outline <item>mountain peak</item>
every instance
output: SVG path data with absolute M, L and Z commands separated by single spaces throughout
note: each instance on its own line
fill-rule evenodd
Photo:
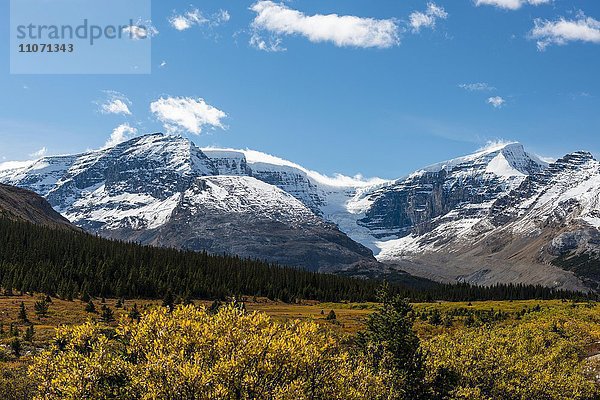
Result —
M 428 166 L 416 173 L 431 172 L 438 172 L 442 170 L 451 171 L 461 171 L 465 172 L 469 170 L 474 172 L 479 171 L 498 175 L 503 177 L 520 176 L 526 176 L 546 168 L 548 164 L 540 159 L 536 156 L 526 152 L 523 145 L 518 142 L 500 142 L 493 143 L 471 154 Z

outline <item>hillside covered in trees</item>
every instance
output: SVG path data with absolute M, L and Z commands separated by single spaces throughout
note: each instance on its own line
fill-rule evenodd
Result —
M 183 297 L 212 299 L 238 295 L 263 296 L 288 302 L 298 299 L 328 301 L 372 301 L 381 282 L 374 280 L 358 279 L 336 275 L 317 273 L 274 265 L 260 261 L 228 256 L 152 247 L 104 239 L 80 232 L 53 229 L 25 222 L 0 218 L 0 284 L 6 290 L 37 291 L 69 299 L 86 294 L 94 296 L 162 298 L 167 292 Z M 393 292 L 414 300 L 496 300 L 537 298 L 542 299 L 583 297 L 588 295 L 554 290 L 542 287 L 515 285 L 500 285 L 488 288 L 471 286 L 466 284 L 445 285 L 419 280 L 417 289 L 412 281 L 402 283 L 394 283 L 391 288 Z

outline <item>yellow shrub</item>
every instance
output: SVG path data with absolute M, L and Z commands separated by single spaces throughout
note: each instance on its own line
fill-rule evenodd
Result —
M 295 321 L 284 324 L 275 322 L 263 313 L 245 313 L 230 306 L 224 307 L 215 315 L 211 316 L 202 309 L 187 306 L 178 308 L 169 314 L 165 308 L 152 309 L 137 323 L 122 320 L 115 334 L 104 330 L 98 325 L 91 323 L 76 327 L 62 328 L 57 335 L 56 344 L 36 357 L 30 371 L 40 390 L 39 398 L 50 399 L 130 399 L 345 399 L 370 399 L 387 398 L 385 377 L 374 375 L 362 360 L 355 358 L 341 348 L 338 340 L 332 332 L 312 322 Z
M 580 315 L 579 320 L 572 319 L 567 315 L 543 315 L 518 324 L 474 329 L 464 329 L 440 335 L 422 344 L 428 355 L 428 369 L 432 371 L 438 368 L 447 368 L 458 373 L 460 377 L 459 386 L 453 395 L 457 399 L 502 399 L 510 400 L 563 399 L 567 400 L 582 399 L 596 399 L 600 394 L 594 383 L 586 376 L 585 365 L 581 360 L 586 346 L 595 340 L 591 330 L 585 329 Z

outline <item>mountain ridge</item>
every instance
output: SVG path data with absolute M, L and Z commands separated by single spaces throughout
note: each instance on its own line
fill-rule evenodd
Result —
M 564 257 L 566 251 L 583 252 L 596 251 L 596 232 L 600 225 L 588 224 L 581 229 L 583 218 L 564 219 L 562 229 L 546 230 L 542 239 L 520 234 L 515 228 L 535 216 L 526 212 L 535 201 L 535 192 L 553 186 L 552 180 L 562 171 L 595 186 L 596 166 L 585 175 L 586 164 L 596 162 L 590 153 L 574 152 L 550 164 L 527 152 L 518 142 L 497 144 L 468 155 L 427 166 L 396 180 L 367 180 L 342 176 L 328 177 L 289 161 L 257 151 L 197 147 L 189 139 L 151 133 L 110 148 L 75 156 L 47 157 L 12 170 L 0 168 L 0 181 L 35 189 L 72 221 L 88 230 L 123 239 L 184 248 L 206 249 L 207 244 L 223 236 L 232 243 L 212 247 L 217 252 L 240 252 L 242 256 L 265 256 L 277 262 L 327 271 L 362 269 L 379 273 L 389 268 L 406 270 L 415 275 L 447 282 L 458 281 L 487 285 L 497 283 L 533 283 L 572 289 L 584 288 L 582 278 L 552 264 L 553 257 Z M 600 221 L 599 204 L 590 201 L 583 217 L 593 222 Z M 545 257 L 524 257 L 523 250 L 539 244 L 548 250 Z M 286 210 L 294 214 L 290 219 L 277 220 Z M 205 198 L 193 213 L 193 201 Z M 578 243 L 576 248 L 557 245 L 561 243 Z M 582 201 L 574 191 L 571 204 Z M 299 243 L 291 252 L 284 249 L 293 248 L 294 234 Z M 246 236 L 233 234 L 236 230 L 245 230 Z M 309 248 L 319 249 L 313 258 Z M 184 237 L 178 239 L 177 232 L 185 232 Z M 335 265 L 335 257 L 344 261 Z M 552 212 L 549 207 L 540 213 Z M 319 257 L 328 262 L 319 263 Z

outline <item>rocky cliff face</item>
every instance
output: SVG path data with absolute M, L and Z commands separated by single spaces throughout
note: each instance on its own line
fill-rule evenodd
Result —
M 466 217 L 460 207 L 446 215 L 434 219 L 437 226 L 426 232 L 415 231 L 403 238 L 382 243 L 382 252 L 377 256 L 380 260 L 405 266 L 411 272 L 426 276 L 434 275 L 439 280 L 463 280 L 475 283 L 491 283 L 507 279 L 519 282 L 527 282 L 574 289 L 583 287 L 582 280 L 594 287 L 598 285 L 583 275 L 575 276 L 570 272 L 557 267 L 556 259 L 582 254 L 597 254 L 600 250 L 600 218 L 600 166 L 590 153 L 578 152 L 570 154 L 543 168 L 527 172 L 512 189 L 499 191 L 499 195 L 486 201 L 487 206 L 479 209 L 478 213 Z
M 431 231 L 442 222 L 449 219 L 458 220 L 470 219 L 486 213 L 493 202 L 520 184 L 526 176 L 545 169 L 545 164 L 538 159 L 527 154 L 520 144 L 511 144 L 465 157 L 428 167 L 394 183 L 378 190 L 369 195 L 370 206 L 358 223 L 372 231 L 377 239 L 400 238 L 411 234 L 422 235 Z

